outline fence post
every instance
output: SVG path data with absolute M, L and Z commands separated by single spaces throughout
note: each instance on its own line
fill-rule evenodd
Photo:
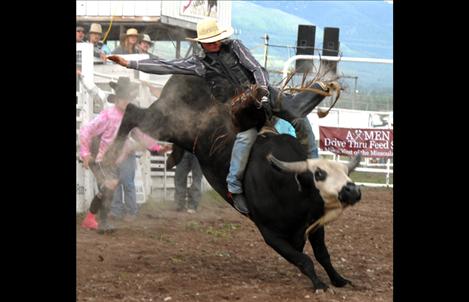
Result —
M 267 69 L 268 50 L 268 47 L 269 37 L 267 33 L 265 33 L 264 38 L 264 68 Z
M 388 158 L 387 161 L 386 165 L 387 167 L 386 182 L 386 186 L 389 187 L 390 170 L 390 160 L 392 159 Z
M 166 201 L 166 192 L 167 188 L 166 181 L 167 172 L 166 168 L 167 158 L 166 152 L 163 154 L 164 158 L 164 169 L 163 180 L 164 188 L 163 192 L 164 196 L 163 195 L 163 200 Z

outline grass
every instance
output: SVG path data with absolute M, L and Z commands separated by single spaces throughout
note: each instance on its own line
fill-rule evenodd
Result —
M 386 182 L 386 174 L 380 173 L 359 172 L 352 172 L 350 176 L 351 179 L 355 182 L 376 183 L 380 183 L 385 184 Z M 389 184 L 393 184 L 393 176 L 391 173 L 389 181 Z
M 209 235 L 219 238 L 227 238 L 231 236 L 231 233 L 240 227 L 240 224 L 234 223 L 224 223 L 214 227 L 210 226 L 204 231 Z
M 221 223 L 214 226 L 206 226 L 196 221 L 188 221 L 185 226 L 185 230 L 198 231 L 204 233 L 213 237 L 220 238 L 229 238 L 232 232 L 240 228 L 240 224 L 236 223 Z

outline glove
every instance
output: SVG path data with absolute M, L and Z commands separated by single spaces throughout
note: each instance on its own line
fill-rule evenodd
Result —
M 270 103 L 269 98 L 267 96 L 263 96 L 260 101 L 261 105 L 264 109 L 266 113 L 268 119 L 270 120 L 272 117 L 273 116 L 272 107 Z
M 265 96 L 269 96 L 270 93 L 268 89 L 264 87 L 259 87 L 258 90 L 257 94 L 260 96 L 265 97 Z

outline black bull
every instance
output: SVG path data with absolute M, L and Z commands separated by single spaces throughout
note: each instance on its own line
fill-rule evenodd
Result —
M 213 188 L 232 206 L 232 202 L 227 196 L 226 177 L 228 173 L 231 153 L 236 133 L 231 121 L 229 111 L 229 104 L 224 104 L 211 98 L 209 90 L 204 79 L 192 76 L 174 75 L 169 80 L 162 91 L 160 98 L 147 109 L 141 109 L 129 103 L 116 139 L 105 156 L 105 163 L 111 165 L 117 157 L 130 130 L 136 127 L 156 139 L 171 142 L 178 146 L 195 154 L 199 161 L 204 175 Z M 266 243 L 310 278 L 316 290 L 328 288 L 317 276 L 311 258 L 302 252 L 306 241 L 304 234 L 307 226 L 322 216 L 324 212 L 324 203 L 313 183 L 313 174 L 308 172 L 299 175 L 298 180 L 303 189 L 298 190 L 298 183 L 293 174 L 288 174 L 273 168 L 266 158 L 269 152 L 282 161 L 301 161 L 306 159 L 305 151 L 294 137 L 287 135 L 267 134 L 259 135 L 252 149 L 250 159 L 245 173 L 244 188 L 250 213 L 249 218 L 257 225 Z M 342 277 L 332 266 L 324 238 L 324 226 L 308 235 L 316 259 L 325 269 L 333 285 L 341 287 L 350 282 Z M 101 210 L 107 212 L 109 203 L 105 201 Z

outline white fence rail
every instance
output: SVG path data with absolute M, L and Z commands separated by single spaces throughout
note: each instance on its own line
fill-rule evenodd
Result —
M 390 158 L 386 159 L 385 162 L 379 163 L 373 163 L 371 158 L 363 158 L 359 166 L 355 170 L 355 172 L 360 172 L 376 174 L 385 174 L 385 182 L 356 182 L 356 184 L 365 186 L 376 187 L 388 187 L 392 188 L 391 178 L 393 174 L 393 164 Z M 319 156 L 332 156 L 332 159 L 339 162 L 346 163 L 349 161 L 342 159 L 341 160 L 341 156 L 328 151 L 319 151 Z M 383 159 L 377 159 L 379 161 Z
M 168 154 L 151 156 L 150 162 L 151 160 L 150 168 L 151 166 L 152 188 L 152 194 L 153 196 L 163 200 L 172 200 L 175 187 L 174 179 L 175 175 L 175 167 L 168 171 L 166 168 L 166 164 L 169 153 Z M 211 187 L 203 176 L 201 188 L 202 192 L 209 190 Z M 188 175 L 188 180 L 187 184 L 189 187 L 192 183 L 192 171 Z
M 161 198 L 164 200 L 172 199 L 171 195 L 174 191 L 174 182 L 175 168 L 168 170 L 166 168 L 167 154 L 160 156 L 151 156 L 151 171 L 153 196 Z M 375 163 L 371 162 L 370 158 L 366 158 L 361 161 L 360 166 L 355 169 L 356 172 L 361 172 L 377 174 L 385 174 L 385 182 L 378 183 L 362 182 L 356 182 L 356 184 L 365 186 L 376 187 L 388 187 L 392 188 L 391 177 L 393 173 L 391 159 L 389 159 L 384 163 Z M 322 156 L 332 156 L 333 160 L 345 163 L 348 161 L 343 159 L 339 156 L 327 151 L 321 151 L 318 153 Z M 202 182 L 202 191 L 206 191 L 212 188 L 210 185 L 204 178 Z M 189 176 L 188 186 L 190 186 L 192 179 L 190 173 Z

